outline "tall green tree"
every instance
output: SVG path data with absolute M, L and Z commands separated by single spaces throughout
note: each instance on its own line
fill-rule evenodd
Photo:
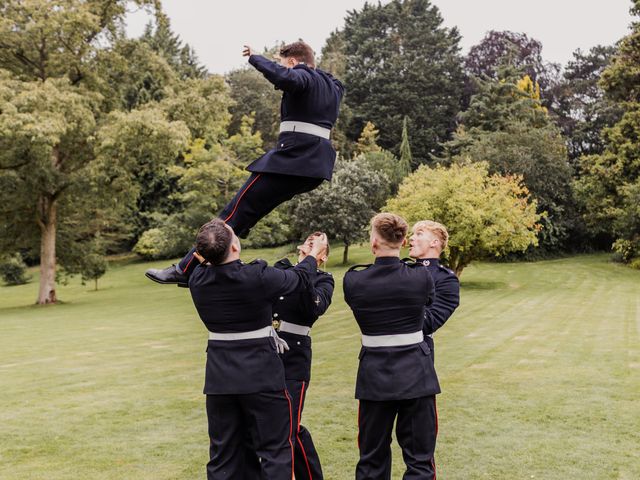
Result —
M 343 264 L 348 263 L 348 252 L 351 245 L 366 238 L 366 229 L 371 218 L 385 201 L 384 186 L 388 180 L 384 174 L 376 172 L 363 162 L 353 161 L 338 161 L 331 183 L 326 183 L 315 190 L 300 196 L 293 200 L 292 212 L 294 232 L 301 236 L 315 230 L 326 232 L 329 237 L 343 243 Z
M 613 126 L 621 118 L 622 110 L 620 106 L 606 96 L 599 82 L 603 72 L 609 65 L 616 51 L 614 46 L 599 46 L 592 47 L 587 53 L 578 49 L 573 54 L 573 58 L 567 65 L 559 82 L 553 86 L 552 98 L 553 102 L 550 106 L 550 112 L 560 127 L 567 140 L 568 155 L 572 162 L 574 168 L 579 168 L 578 158 L 582 156 L 602 153 L 605 147 L 602 133 L 605 128 Z
M 153 23 L 148 23 L 142 36 L 141 40 L 149 45 L 151 49 L 165 59 L 171 67 L 173 71 L 177 73 L 180 79 L 184 80 L 188 78 L 204 78 L 208 75 L 206 68 L 200 64 L 197 55 L 192 47 L 184 43 L 176 33 L 172 31 L 169 18 L 165 14 L 161 13 L 156 15 L 155 28 Z
M 64 254 L 58 255 L 56 240 L 67 239 L 71 244 L 92 240 L 83 224 L 103 211 L 120 212 L 137 194 L 131 182 L 131 170 L 135 171 L 142 156 L 158 141 L 175 146 L 184 142 L 188 134 L 183 124 L 167 122 L 164 116 L 156 122 L 144 134 L 131 137 L 132 143 L 120 149 L 117 156 L 105 158 L 104 139 L 114 120 L 126 123 L 127 117 L 104 116 L 116 104 L 104 98 L 105 79 L 100 75 L 105 69 L 99 67 L 103 52 L 112 48 L 122 37 L 124 17 L 130 2 L 113 0 L 34 0 L 27 2 L 8 0 L 0 6 L 0 185 L 3 224 L 0 233 L 2 249 L 29 249 L 40 262 L 40 284 L 37 303 L 57 302 L 55 274 L 58 261 L 72 265 Z M 159 2 L 140 0 L 133 3 L 159 8 Z M 176 156 L 178 147 L 163 152 Z M 147 144 L 145 148 L 131 149 L 132 145 Z
M 448 168 L 440 166 L 433 168 L 421 166 L 404 180 L 396 197 L 388 201 L 383 210 L 400 214 L 411 223 L 430 218 L 445 225 L 450 235 L 447 257 L 451 267 L 459 277 L 464 268 L 476 260 L 502 256 L 510 252 L 523 251 L 537 244 L 538 221 L 542 216 L 536 212 L 536 201 L 530 198 L 527 188 L 523 185 L 521 176 L 510 176 L 490 175 L 486 162 L 470 162 L 466 164 L 455 164 Z
M 420 163 L 427 162 L 432 154 L 440 151 L 440 144 L 448 139 L 455 126 L 455 117 L 460 109 L 464 79 L 459 43 L 460 36 L 456 28 L 445 28 L 439 10 L 427 0 L 394 0 L 385 4 L 367 4 L 359 11 L 350 11 L 345 20 L 344 45 L 346 60 L 345 83 L 347 87 L 346 103 L 353 115 L 349 135 L 355 140 L 366 122 L 371 120 L 380 130 L 380 146 L 395 153 L 399 153 L 402 124 L 405 115 L 411 119 L 413 157 Z
M 553 252 L 569 247 L 571 235 L 576 236 L 579 223 L 571 191 L 572 171 L 567 159 L 565 142 L 558 127 L 554 125 L 542 100 L 539 86 L 527 76 L 520 77 L 512 67 L 501 68 L 499 80 L 478 79 L 478 92 L 472 96 L 469 109 L 460 115 L 462 124 L 452 140 L 445 145 L 445 163 L 466 162 L 467 158 L 488 163 L 490 172 L 505 175 L 521 175 L 530 192 L 538 201 L 539 213 L 546 212 L 540 224 L 544 227 L 539 232 L 540 246 L 547 252 Z
M 624 111 L 621 118 L 614 126 L 604 130 L 605 151 L 601 154 L 582 157 L 581 164 L 583 173 L 576 183 L 576 190 L 582 204 L 584 217 L 593 233 L 615 241 L 614 248 L 622 256 L 623 260 L 640 266 L 640 213 L 638 205 L 640 185 L 640 18 L 632 22 L 630 34 L 621 40 L 611 63 L 602 74 L 601 85 L 609 99 L 617 104 Z M 631 13 L 640 17 L 640 0 L 633 0 Z

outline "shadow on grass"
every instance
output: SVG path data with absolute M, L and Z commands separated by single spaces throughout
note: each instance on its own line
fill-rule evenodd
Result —
M 468 290 L 496 290 L 506 288 L 507 284 L 505 282 L 489 281 L 461 281 L 461 288 Z

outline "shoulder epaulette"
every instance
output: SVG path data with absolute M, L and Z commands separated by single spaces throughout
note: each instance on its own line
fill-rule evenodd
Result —
M 260 259 L 254 259 L 253 261 L 249 262 L 249 265 L 257 265 L 255 264 L 266 266 L 269 264 L 264 260 Z
M 348 269 L 348 272 L 355 271 L 359 271 L 364 270 L 373 265 L 371 264 L 358 264 L 353 266 Z
M 405 258 L 400 261 L 409 267 L 414 268 L 423 266 L 423 264 L 419 262 L 417 262 L 410 258 Z
M 320 269 L 317 269 L 317 273 L 320 274 L 329 275 L 327 276 L 332 276 L 332 274 L 330 272 L 324 271 Z
M 281 269 L 292 268 L 293 266 L 288 258 L 284 258 L 282 259 L 277 261 L 274 265 L 274 267 Z
M 452 270 L 446 267 L 441 264 L 438 265 L 438 266 L 440 270 L 444 271 L 452 275 L 455 275 L 455 272 Z

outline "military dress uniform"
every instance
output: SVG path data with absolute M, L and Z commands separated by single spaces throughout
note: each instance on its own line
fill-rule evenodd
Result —
M 242 238 L 246 237 L 253 226 L 262 218 L 279 205 L 299 194 L 317 188 L 324 180 L 331 180 L 336 154 L 330 140 L 330 132 L 337 119 L 344 90 L 342 83 L 327 72 L 301 64 L 288 68 L 259 55 L 251 55 L 248 62 L 278 89 L 282 90 L 280 133 L 275 147 L 246 167 L 252 173 L 231 201 L 219 215 Z M 191 250 L 178 264 L 179 272 L 189 275 L 195 264 L 192 254 L 196 250 Z
M 405 480 L 435 478 L 434 454 L 437 430 L 437 416 L 434 396 L 441 392 L 428 344 L 424 340 L 423 328 L 426 307 L 432 303 L 434 296 L 434 284 L 429 271 L 420 264 L 402 262 L 398 257 L 377 257 L 373 265 L 352 267 L 345 275 L 343 284 L 345 300 L 351 308 L 362 333 L 362 348 L 360 353 L 355 395 L 359 402 L 358 422 L 359 426 L 358 442 L 360 457 L 356 471 L 356 480 L 379 480 L 387 477 L 391 453 L 390 445 L 393 425 L 397 417 L 396 434 L 406 466 Z
M 207 476 L 209 480 L 242 478 L 246 461 L 246 448 L 248 438 L 259 458 L 263 478 L 291 480 L 293 452 L 292 403 L 286 388 L 284 367 L 276 349 L 276 340 L 272 326 L 272 298 L 312 289 L 311 277 L 316 275 L 317 265 L 314 257 L 307 257 L 294 268 L 285 270 L 268 267 L 264 261 L 256 261 L 246 265 L 239 260 L 220 265 L 197 265 L 189 279 L 189 287 L 193 301 L 201 319 L 209 331 L 204 392 L 209 426 L 210 448 L 210 460 L 207 465 Z
M 438 329 L 443 326 L 459 305 L 460 299 L 460 285 L 459 280 L 453 271 L 441 264 L 438 258 L 430 258 L 428 259 L 416 259 L 415 262 L 424 265 L 430 273 L 434 281 L 435 287 L 435 298 L 433 302 L 425 311 L 425 318 L 423 330 L 427 341 L 432 351 L 432 358 L 434 358 L 434 345 L 432 335 Z
M 311 360 L 312 356 L 310 331 L 317 319 L 326 312 L 331 302 L 335 283 L 331 274 L 319 269 L 314 279 L 312 290 L 277 297 L 273 305 L 273 319 L 280 322 L 278 333 L 288 343 L 289 349 L 281 355 L 284 364 L 286 385 L 293 402 L 293 426 L 295 438 L 295 447 L 294 468 L 296 480 L 321 480 L 323 477 L 320 460 L 309 432 L 300 422 L 311 375 Z M 289 271 L 294 267 L 287 258 L 277 262 L 273 267 Z

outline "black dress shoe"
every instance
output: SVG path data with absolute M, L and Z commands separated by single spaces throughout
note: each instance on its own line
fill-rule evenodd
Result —
M 179 273 L 175 265 L 169 267 L 164 269 L 149 269 L 145 272 L 145 276 L 155 282 L 162 284 L 176 284 L 180 287 L 188 288 L 188 277 L 183 274 Z

